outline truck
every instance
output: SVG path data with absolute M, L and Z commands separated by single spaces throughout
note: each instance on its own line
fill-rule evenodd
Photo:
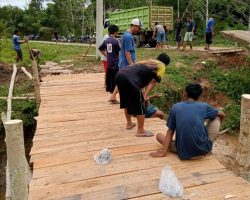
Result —
M 134 35 L 135 46 L 140 47 L 147 44 L 151 47 L 155 47 L 156 46 L 156 42 L 155 38 L 152 38 L 154 29 L 155 27 L 155 22 L 157 22 L 162 25 L 166 25 L 169 31 L 173 30 L 173 7 L 157 6 L 152 6 L 148 5 L 150 6 L 145 6 L 131 9 L 123 10 L 115 12 L 109 13 L 109 19 L 111 23 L 116 25 L 119 26 L 119 30 L 120 34 L 121 34 L 128 29 L 131 23 L 132 19 L 136 18 L 140 19 L 144 27 L 144 30 L 142 30 L 136 35 Z

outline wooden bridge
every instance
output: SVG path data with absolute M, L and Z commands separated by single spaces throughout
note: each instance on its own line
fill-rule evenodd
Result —
M 185 194 L 184 199 L 240 199 L 245 200 L 250 198 L 250 184 L 242 178 L 236 176 L 219 163 L 214 155 L 208 156 L 204 158 L 190 161 L 180 161 L 176 155 L 170 153 L 164 158 L 150 158 L 149 153 L 161 148 L 156 142 L 154 138 L 138 138 L 134 136 L 136 130 L 125 130 L 125 122 L 123 111 L 119 109 L 119 105 L 110 105 L 107 101 L 110 95 L 105 92 L 103 86 L 103 74 L 80 74 L 76 75 L 70 75 L 46 77 L 41 86 L 41 105 L 38 119 L 37 130 L 33 142 L 33 147 L 31 151 L 31 160 L 34 164 L 33 175 L 29 189 L 29 200 L 118 200 L 122 199 L 153 200 L 168 199 L 158 190 L 158 183 L 161 171 L 164 166 L 170 165 L 183 185 Z M 112 162 L 106 165 L 97 165 L 92 156 L 106 146 L 111 150 L 113 158 Z M 156 133 L 166 131 L 165 122 L 158 119 L 147 119 L 145 125 L 147 129 Z

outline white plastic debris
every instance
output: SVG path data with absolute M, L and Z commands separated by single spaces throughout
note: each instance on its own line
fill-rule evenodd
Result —
M 183 187 L 182 185 L 176 176 L 174 172 L 171 168 L 171 167 L 167 165 L 167 166 L 162 169 L 161 175 L 159 183 L 159 188 L 162 193 L 168 196 L 175 197 L 182 197 L 183 193 Z
M 107 164 L 112 160 L 112 156 L 110 150 L 106 148 L 103 149 L 99 152 L 94 155 L 94 160 L 95 160 L 97 164 Z
M 224 199 L 228 199 L 235 198 L 237 196 L 235 195 L 226 195 Z

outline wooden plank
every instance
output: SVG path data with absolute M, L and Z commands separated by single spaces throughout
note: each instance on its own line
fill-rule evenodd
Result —
M 160 176 L 161 168 L 167 163 L 163 163 L 158 166 L 143 170 L 137 171 L 131 171 L 123 173 L 116 174 L 112 176 L 103 176 L 93 179 L 83 180 L 85 181 L 69 182 L 65 183 L 63 186 L 57 185 L 54 186 L 48 185 L 43 189 L 47 190 L 46 195 L 42 195 L 38 198 L 39 195 L 36 196 L 36 199 L 44 199 L 52 197 L 57 198 L 61 196 L 66 196 L 78 193 L 91 193 L 89 192 L 97 193 L 101 190 L 110 188 L 124 185 L 124 187 L 137 183 L 145 182 L 153 180 L 157 182 Z M 223 180 L 227 178 L 231 178 L 232 174 L 224 169 L 219 165 L 213 165 L 208 171 L 204 165 L 197 168 L 192 167 L 192 165 L 188 164 L 185 165 L 179 169 L 178 165 L 181 163 L 175 166 L 176 172 L 185 186 L 193 186 L 201 183 L 202 182 L 213 182 Z M 196 177 L 191 174 L 196 174 L 199 170 L 201 176 Z M 210 160 L 205 160 L 206 164 L 210 164 Z M 156 189 L 158 190 L 158 186 Z M 39 190 L 39 188 L 36 189 Z
M 180 164 L 179 159 L 174 155 L 170 153 L 168 157 L 164 158 L 150 158 L 149 152 L 139 152 L 141 153 L 136 153 L 116 156 L 110 164 L 105 166 L 101 165 L 97 165 L 93 159 L 81 162 L 71 163 L 70 164 L 54 166 L 38 169 L 35 170 L 33 176 L 34 179 L 33 184 L 37 186 L 45 185 L 48 183 L 51 185 L 56 185 L 61 184 L 66 182 L 70 182 L 96 178 L 100 176 L 108 176 L 122 173 L 132 171 L 136 171 L 153 168 L 154 167 L 164 166 L 167 164 L 174 166 Z M 220 167 L 225 168 L 218 163 L 213 160 L 211 156 L 210 158 L 204 158 L 204 160 L 210 160 L 206 163 L 209 163 L 210 167 L 218 165 Z M 200 160 L 192 162 L 193 167 L 200 168 Z M 191 163 L 183 162 L 181 166 L 186 167 Z M 84 171 L 81 170 L 84 169 Z

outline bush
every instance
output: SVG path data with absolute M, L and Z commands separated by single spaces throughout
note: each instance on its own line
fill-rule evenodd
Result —
M 41 27 L 39 30 L 39 34 L 41 39 L 46 40 L 51 40 L 54 30 L 53 28 L 45 27 Z

